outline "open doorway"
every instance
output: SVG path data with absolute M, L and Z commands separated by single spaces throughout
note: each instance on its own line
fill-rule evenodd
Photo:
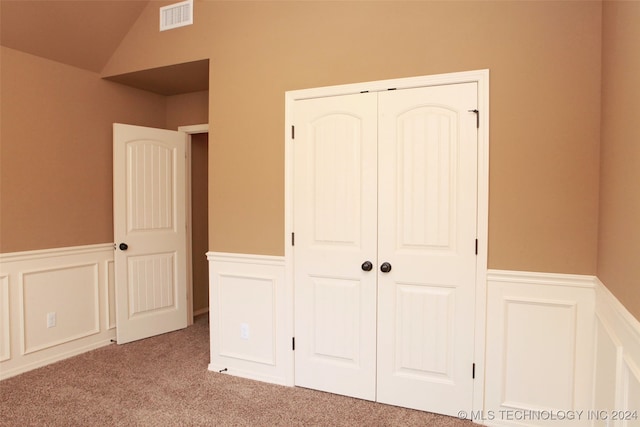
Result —
M 187 153 L 187 258 L 188 275 L 190 284 L 187 285 L 187 297 L 189 306 L 187 312 L 188 324 L 192 324 L 195 316 L 209 313 L 209 294 L 208 263 L 205 255 L 208 249 L 208 125 L 196 125 L 192 126 L 179 127 L 180 131 L 186 132 L 189 136 L 186 153 Z
M 191 134 L 191 213 L 192 283 L 192 299 L 193 317 L 207 313 L 209 309 L 208 263 L 206 257 L 208 247 L 208 133 Z
M 208 125 L 182 127 L 177 131 L 114 123 L 114 241 L 120 243 L 115 248 L 115 295 L 117 342 L 122 344 L 143 338 L 183 328 L 193 323 L 193 315 L 208 313 L 208 265 L 205 259 L 208 243 Z M 138 316 L 130 317 L 131 309 Z

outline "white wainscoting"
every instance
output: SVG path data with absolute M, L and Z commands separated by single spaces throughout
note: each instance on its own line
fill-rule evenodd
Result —
M 593 415 L 594 426 L 613 427 L 640 427 L 640 322 L 632 316 L 598 279 L 596 285 L 596 305 L 595 310 L 596 326 L 595 338 L 596 348 L 595 359 L 593 409 L 597 412 Z
M 486 378 L 484 419 L 478 421 L 490 426 L 533 426 L 557 424 L 557 420 L 544 420 L 549 417 L 574 417 L 562 421 L 562 425 L 591 425 L 585 413 L 579 418 L 576 411 L 586 411 L 592 409 L 594 336 L 594 298 L 595 277 L 586 276 L 490 270 L 488 276 L 487 315 Z
M 11 355 L 10 330 L 11 319 L 10 318 L 9 291 L 9 275 L 4 273 L 4 269 L 0 269 L 1 273 L 0 274 L 0 362 L 2 362 L 10 359 Z
M 632 417 L 625 421 L 612 420 L 623 411 L 640 412 L 640 325 L 595 276 L 489 270 L 487 278 L 487 316 L 484 409 L 466 415 L 476 422 L 489 426 L 581 426 L 640 427 L 640 421 Z M 208 256 L 210 272 L 211 342 L 211 362 L 208 370 L 284 385 L 293 385 L 293 353 L 291 349 L 292 317 L 292 285 L 286 282 L 284 259 L 279 257 L 209 252 Z
M 209 370 L 272 383 L 291 385 L 292 366 L 291 329 L 288 311 L 292 310 L 287 300 L 284 261 L 283 257 L 208 252 L 207 257 L 209 264 L 210 292 L 210 309 L 211 359 Z
M 113 274 L 113 243 L 85 246 L 0 254 L 0 380 L 110 343 L 115 337 Z M 55 326 L 48 327 L 48 319 L 55 315 Z

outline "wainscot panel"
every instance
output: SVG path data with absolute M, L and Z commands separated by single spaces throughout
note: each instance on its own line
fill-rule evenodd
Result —
M 596 285 L 596 304 L 595 308 L 596 324 L 596 352 L 594 374 L 594 396 L 593 411 L 594 426 L 640 427 L 640 324 L 598 279 Z
M 115 264 L 114 260 L 109 260 L 107 263 L 107 268 L 105 272 L 106 276 L 106 280 L 108 289 L 108 293 L 106 301 L 105 313 L 107 314 L 105 318 L 106 324 L 104 329 L 112 329 L 116 328 L 116 307 L 115 300 L 116 302 L 115 293 Z
M 109 296 L 113 291 L 108 284 L 113 284 L 109 266 L 113 261 L 113 243 L 77 247 L 61 248 L 5 254 L 0 254 L 0 305 L 2 309 L 0 316 L 0 379 L 4 379 L 95 348 L 109 344 L 115 337 L 115 330 L 110 328 L 109 314 L 112 310 L 112 301 Z
M 2 362 L 9 359 L 11 350 L 10 337 L 10 327 L 11 321 L 10 317 L 9 296 L 9 276 L 3 273 L 4 274 L 0 274 L 0 362 Z
M 282 257 L 220 253 L 211 252 L 206 255 L 209 262 L 211 358 L 209 370 L 279 384 L 287 384 L 291 355 L 291 335 L 288 330 L 286 315 L 289 306 L 286 299 L 284 259 Z
M 588 426 L 591 422 L 585 414 L 592 406 L 594 337 L 594 294 L 595 278 L 590 276 L 502 271 L 494 271 L 488 273 L 486 383 L 484 420 L 476 420 L 487 425 L 504 426 L 537 426 L 558 423 L 560 418 L 563 426 Z

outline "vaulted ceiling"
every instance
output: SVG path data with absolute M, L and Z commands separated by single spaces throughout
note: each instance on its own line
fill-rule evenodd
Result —
M 145 8 L 151 0 L 0 0 L 0 45 L 10 48 L 97 73 L 101 71 Z M 114 81 L 165 95 L 208 89 L 208 60 L 184 64 L 180 64 L 148 70 L 143 70 L 121 76 L 109 77 Z M 170 2 L 156 2 L 161 5 Z
M 100 72 L 150 0 L 107 1 L 97 0 L 72 1 L 64 0 L 1 0 L 0 5 L 0 42 L 4 46 L 94 72 Z

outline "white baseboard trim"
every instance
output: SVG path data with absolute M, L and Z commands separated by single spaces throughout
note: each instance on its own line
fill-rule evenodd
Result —
M 24 364 L 12 369 L 6 370 L 2 369 L 0 373 L 0 381 L 35 369 L 40 368 L 59 361 L 82 354 L 83 353 L 97 349 L 114 343 L 115 336 L 107 340 L 97 342 L 84 346 L 77 346 L 71 350 L 65 352 L 61 352 L 48 357 L 41 358 L 33 362 Z
M 0 380 L 109 344 L 115 337 L 113 310 L 114 305 L 112 269 L 113 257 L 113 244 L 101 244 L 0 254 L 0 305 L 1 309 L 0 326 Z M 47 324 L 50 315 L 56 319 L 53 326 Z
M 208 371 L 235 376 L 251 380 L 259 381 L 274 384 L 280 385 L 287 386 L 282 377 L 277 376 L 265 375 L 258 373 L 251 369 L 247 370 L 239 369 L 238 368 L 219 365 L 213 364 L 208 364 Z

